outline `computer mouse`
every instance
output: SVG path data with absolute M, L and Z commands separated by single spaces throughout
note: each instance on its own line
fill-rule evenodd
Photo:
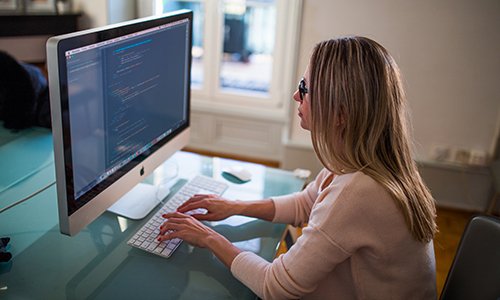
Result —
M 252 176 L 252 174 L 246 169 L 241 166 L 237 165 L 233 166 L 231 166 L 227 168 L 223 169 L 223 173 L 230 175 L 243 182 L 247 182 L 251 180 Z

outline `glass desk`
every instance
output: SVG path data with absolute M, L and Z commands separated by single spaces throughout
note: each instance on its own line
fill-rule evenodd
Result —
M 153 212 L 144 220 L 134 221 L 106 212 L 75 236 L 71 238 L 59 233 L 55 185 L 27 201 L 0 214 L 0 237 L 9 236 L 11 240 L 8 249 L 14 256 L 9 263 L 0 263 L 0 299 L 207 299 L 254 299 L 255 295 L 231 275 L 229 270 L 207 250 L 192 247 L 184 242 L 168 260 L 129 246 L 125 243 Z M 299 191 L 304 186 L 304 180 L 297 178 L 290 172 L 254 164 L 225 159 L 207 157 L 185 152 L 178 152 L 144 181 L 150 183 L 158 182 L 173 164 L 178 166 L 178 181 L 173 187 L 173 192 L 191 177 L 202 174 L 228 182 L 230 187 L 223 196 L 233 199 L 251 200 Z M 7 136 L 8 140 L 0 146 L 0 170 L 4 173 L 0 177 L 0 208 L 5 206 L 53 182 L 55 177 L 52 150 L 52 139 L 49 131 L 35 129 L 25 131 L 15 136 Z M 271 223 L 250 218 L 235 216 L 221 222 L 207 223 L 243 249 L 255 252 L 269 261 L 273 259 L 279 242 L 285 230 L 285 225 Z M 253 173 L 253 179 L 245 184 L 236 184 L 226 181 L 221 175 L 221 169 L 234 164 L 243 165 Z

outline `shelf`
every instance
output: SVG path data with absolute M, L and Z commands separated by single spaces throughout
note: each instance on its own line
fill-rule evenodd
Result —
M 39 35 L 49 35 L 49 36 L 62 34 L 77 31 L 77 22 L 78 18 L 82 14 L 77 13 L 75 14 L 18 14 L 0 15 L 0 37 L 36 36 Z
M 490 173 L 489 168 L 490 167 L 486 166 L 466 165 L 462 164 L 448 162 L 429 160 L 417 160 L 417 165 L 420 166 L 439 168 L 441 169 L 460 172 L 472 173 L 484 175 L 489 175 Z

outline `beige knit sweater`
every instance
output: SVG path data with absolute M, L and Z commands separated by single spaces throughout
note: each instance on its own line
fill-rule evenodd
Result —
M 234 260 L 231 266 L 232 274 L 250 288 L 261 298 L 268 299 L 436 299 L 435 270 L 434 252 L 432 243 L 425 244 L 414 240 L 405 223 L 402 212 L 386 190 L 370 177 L 360 172 L 336 176 L 328 185 L 328 178 L 333 176 L 328 170 L 322 170 L 317 177 L 304 191 L 291 195 L 273 198 L 277 210 L 273 222 L 286 223 L 296 225 L 307 223 L 302 235 L 287 253 L 283 254 L 270 263 L 251 252 L 242 252 Z

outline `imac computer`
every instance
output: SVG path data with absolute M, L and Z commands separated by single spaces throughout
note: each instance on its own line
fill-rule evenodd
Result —
M 190 115 L 190 78 L 192 31 L 192 11 L 183 10 L 170 14 L 140 19 L 108 26 L 49 38 L 47 45 L 49 79 L 60 230 L 66 235 L 75 235 L 112 205 L 117 207 L 117 213 L 138 219 L 143 217 L 160 202 L 149 193 L 141 191 L 141 181 L 170 156 L 187 144 L 189 137 Z

